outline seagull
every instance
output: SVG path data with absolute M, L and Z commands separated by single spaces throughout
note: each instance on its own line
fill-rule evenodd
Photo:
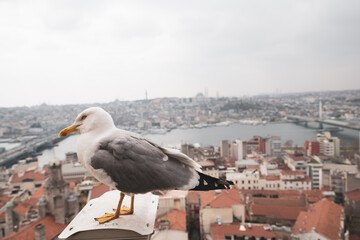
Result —
M 178 150 L 160 146 L 145 138 L 135 133 L 119 129 L 115 125 L 111 116 L 108 112 L 99 107 L 90 107 L 79 114 L 72 125 L 60 131 L 58 136 L 63 137 L 75 132 L 80 134 L 77 143 L 77 154 L 80 161 L 85 168 L 99 181 L 111 187 L 120 191 L 120 199 L 114 213 L 106 213 L 102 216 L 94 219 L 101 224 L 117 218 L 121 215 L 133 214 L 134 210 L 134 200 L 135 194 L 141 194 L 149 192 L 172 190 L 193 190 L 204 191 L 216 189 L 229 189 L 233 182 L 215 178 L 201 173 L 201 166 L 192 159 Z M 130 208 L 126 206 L 122 207 L 122 203 L 125 196 L 131 196 L 131 202 Z

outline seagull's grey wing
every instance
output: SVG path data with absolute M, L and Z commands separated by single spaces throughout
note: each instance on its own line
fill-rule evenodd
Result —
M 111 179 L 117 184 L 117 188 L 121 191 L 132 193 L 143 193 L 155 190 L 180 189 L 187 189 L 195 187 L 199 182 L 199 176 L 195 170 L 190 168 L 174 157 L 166 155 L 163 151 L 146 140 L 129 135 L 119 134 L 104 139 L 100 142 L 98 150 L 94 154 L 91 159 L 92 168 L 104 170 Z

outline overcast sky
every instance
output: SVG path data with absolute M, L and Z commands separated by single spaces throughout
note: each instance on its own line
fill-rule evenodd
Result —
M 46 104 L 67 104 L 107 102 L 117 99 L 126 100 L 144 99 L 146 89 L 149 98 L 164 97 L 189 97 L 208 89 L 208 96 L 239 96 L 265 93 L 337 90 L 360 88 L 360 0 L 338 1 L 325 0 L 293 1 L 252 1 L 182 1 L 89 1 L 30 1 L 0 0 L 0 107 Z

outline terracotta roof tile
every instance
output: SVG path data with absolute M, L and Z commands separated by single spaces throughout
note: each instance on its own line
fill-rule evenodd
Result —
M 104 184 L 99 184 L 98 186 L 94 186 L 92 190 L 91 189 L 91 194 L 90 199 L 98 198 L 99 197 L 106 192 L 112 189 L 108 186 Z
M 270 218 L 282 219 L 287 220 L 296 220 L 300 212 L 305 210 L 308 208 L 304 207 L 294 207 L 276 206 L 256 205 L 252 205 L 251 208 L 251 212 L 256 216 L 264 216 Z
M 326 199 L 322 199 L 316 203 L 311 206 L 308 211 L 301 212 L 298 217 L 296 222 L 292 230 L 292 234 L 298 234 L 315 231 L 329 239 L 339 239 L 341 235 L 341 226 L 340 224 L 343 212 L 343 207 L 332 202 Z
M 215 199 L 215 191 L 213 190 L 209 190 L 211 191 L 206 191 L 200 192 L 201 207 L 202 206 L 204 206 L 211 202 L 211 201 Z
M 26 214 L 30 209 L 38 207 L 37 206 L 37 204 L 44 193 L 44 185 L 42 185 L 42 186 L 38 188 L 30 198 L 18 204 L 14 209 L 14 211 L 18 214 L 22 216 L 26 216 Z
M 44 194 L 44 184 L 43 184 L 32 194 L 32 198 L 35 198 L 40 199 Z
M 22 216 L 26 216 L 27 211 L 28 211 L 33 208 L 36 208 L 38 203 L 39 199 L 35 198 L 31 198 L 18 204 L 13 210 L 17 213 Z
M 360 189 L 355 189 L 357 190 L 350 191 L 345 193 L 346 197 L 351 200 L 356 201 L 360 201 Z
M 280 177 L 278 176 L 272 176 L 268 175 L 270 176 L 265 176 L 265 179 L 269 181 L 273 181 L 280 180 Z
M 172 211 L 167 213 L 167 218 L 170 224 L 170 229 L 175 230 L 187 231 L 186 230 L 186 212 L 183 210 L 174 210 Z
M 261 237 L 270 238 L 274 238 L 275 236 L 273 232 L 272 231 L 268 231 L 264 229 L 264 226 L 268 226 L 266 225 L 259 225 L 251 224 L 251 228 L 246 224 L 245 226 L 244 224 L 245 231 L 240 231 L 240 223 L 232 223 L 230 224 L 222 224 L 220 225 L 216 224 L 212 224 L 211 227 L 211 235 L 213 240 L 221 240 L 225 239 L 225 236 L 233 235 L 240 236 L 247 236 L 251 237 L 252 236 L 260 238 Z
M 302 171 L 296 171 L 286 170 L 282 170 L 280 173 L 283 175 L 304 175 L 304 172 Z
M 46 239 L 51 239 L 58 235 L 63 229 L 65 229 L 66 225 L 64 224 L 55 223 L 54 217 L 49 215 L 39 220 L 21 228 L 16 232 L 14 232 L 2 239 L 5 240 L 33 240 L 35 235 L 35 227 L 39 224 L 43 224 L 45 227 Z
M 21 182 L 26 179 L 32 179 L 34 181 L 39 181 L 44 180 L 48 177 L 44 174 L 32 171 L 28 171 L 30 172 L 27 172 L 23 175 L 19 177 L 18 174 L 15 174 L 12 179 L 11 182 L 12 183 L 17 183 Z
M 238 189 L 229 189 L 227 190 L 222 190 L 222 192 L 218 195 L 215 196 L 215 199 L 214 199 L 210 202 L 206 205 L 208 205 L 213 208 L 230 208 L 235 204 L 241 204 L 242 202 L 241 198 L 240 197 L 240 193 Z

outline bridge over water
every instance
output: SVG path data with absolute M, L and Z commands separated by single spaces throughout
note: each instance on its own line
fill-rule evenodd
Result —
M 310 122 L 316 122 L 320 124 L 320 128 L 322 128 L 322 124 L 325 124 L 337 127 L 354 130 L 359 131 L 360 131 L 360 124 L 356 124 L 356 123 L 342 121 L 338 120 L 326 119 L 315 118 L 299 116 L 291 115 L 286 117 L 288 118 L 286 119 L 292 120 L 297 123 L 304 123 L 305 126 L 307 126 L 307 123 Z

